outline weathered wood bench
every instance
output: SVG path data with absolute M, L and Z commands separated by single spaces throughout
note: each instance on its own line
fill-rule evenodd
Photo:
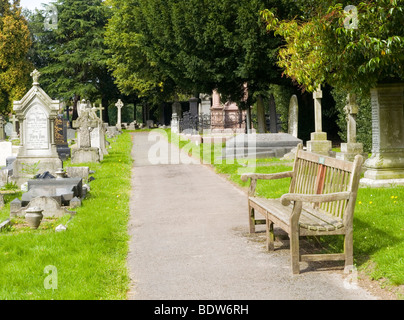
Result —
M 363 160 L 363 156 L 357 155 L 353 163 L 346 161 L 314 154 L 303 150 L 301 143 L 297 149 L 293 171 L 273 174 L 243 174 L 241 178 L 244 182 L 251 178 L 248 201 L 250 232 L 255 234 L 255 226 L 259 224 L 266 224 L 267 240 L 267 247 L 269 251 L 274 251 L 274 224 L 286 231 L 290 239 L 290 244 L 292 271 L 295 275 L 300 273 L 299 261 L 345 260 L 345 267 L 353 266 L 353 217 Z M 334 254 L 300 254 L 299 241 L 299 236 L 321 236 L 323 235 L 344 235 L 344 253 Z M 289 193 L 285 194 L 279 199 L 268 199 L 254 196 L 258 179 L 270 179 L 291 178 Z M 257 219 L 255 213 L 261 214 L 265 219 Z

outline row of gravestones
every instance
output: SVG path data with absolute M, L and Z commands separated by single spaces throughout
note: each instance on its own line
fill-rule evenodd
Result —
M 63 160 L 70 156 L 72 164 L 90 163 L 102 161 L 104 156 L 108 153 L 108 143 L 106 139 L 107 131 L 110 138 L 121 132 L 116 128 L 110 128 L 98 118 L 95 111 L 83 100 L 78 108 L 79 118 L 72 123 L 75 131 L 67 128 L 67 123 L 59 114 L 59 101 L 53 100 L 43 91 L 38 82 L 40 74 L 36 69 L 31 75 L 33 79 L 33 86 L 21 100 L 14 102 L 14 111 L 20 124 L 20 146 L 15 157 L 11 154 L 6 160 L 7 167 L 1 171 L 2 182 L 13 182 L 24 191 L 22 200 L 15 199 L 10 206 L 11 216 L 24 216 L 28 209 L 38 208 L 44 212 L 44 217 L 59 216 L 68 213 L 64 207 L 77 207 L 89 189 L 88 184 L 83 185 L 83 181 L 89 178 L 89 167 L 79 167 L 63 169 Z M 78 143 L 68 146 L 68 136 Z

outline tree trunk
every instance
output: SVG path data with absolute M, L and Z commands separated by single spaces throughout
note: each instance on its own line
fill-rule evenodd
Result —
M 249 106 L 246 111 L 246 128 L 247 134 L 250 134 L 251 132 L 251 109 Z
M 264 103 L 262 95 L 258 95 L 257 102 L 257 117 L 258 127 L 257 129 L 258 133 L 266 133 L 266 123 L 265 110 Z

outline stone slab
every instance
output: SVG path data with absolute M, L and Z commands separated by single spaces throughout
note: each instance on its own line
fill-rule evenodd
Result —
M 278 133 L 276 134 L 242 134 L 228 140 L 222 154 L 224 158 L 228 158 L 257 157 L 261 158 L 270 157 L 277 157 L 281 158 L 303 141 L 289 134 L 283 133 Z
M 88 179 L 90 170 L 89 167 L 67 167 L 66 169 L 66 173 L 69 178 L 79 178 L 87 180 Z
M 404 186 L 404 179 L 387 179 L 377 180 L 365 178 L 360 179 L 360 187 L 364 188 L 365 187 L 378 188 L 382 188 L 386 187 L 387 188 L 391 188 L 397 186 Z
M 24 207 L 28 205 L 32 199 L 39 197 L 50 197 L 54 199 L 62 206 L 68 206 L 70 201 L 75 197 L 82 198 L 82 179 L 78 178 L 67 178 L 63 179 L 57 179 L 35 180 L 28 180 L 28 192 L 24 193 L 21 198 L 22 206 Z
M 89 163 L 95 163 L 100 162 L 99 148 L 79 148 L 77 149 L 73 149 L 72 151 L 71 162 L 72 164 Z

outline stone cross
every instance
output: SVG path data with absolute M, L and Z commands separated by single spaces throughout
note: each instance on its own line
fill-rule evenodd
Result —
M 11 119 L 12 124 L 13 122 L 13 131 L 11 137 L 12 140 L 18 139 L 17 129 L 17 125 L 15 124 L 19 121 L 18 120 L 15 115 L 14 113 Z
M 37 70 L 35 69 L 30 75 L 33 79 L 33 84 L 34 86 L 38 86 L 39 84 L 39 78 L 41 75 L 41 73 Z
M 347 142 L 350 143 L 356 143 L 356 119 L 358 112 L 359 107 L 358 106 L 356 102 L 356 95 L 352 94 L 348 94 L 347 99 L 347 104 L 344 109 L 344 110 L 347 116 Z
M 105 107 L 104 109 L 101 102 L 98 109 L 97 107 L 97 111 L 98 110 L 100 115 L 99 117 L 102 123 L 103 121 L 103 110 L 105 110 Z
M 97 121 L 95 120 L 91 120 L 90 117 L 90 111 L 88 110 L 83 110 L 81 115 L 77 120 L 73 121 L 73 127 L 77 129 L 78 129 L 79 133 L 80 133 L 79 138 L 80 136 L 79 143 L 79 148 L 91 148 L 91 131 L 98 126 Z
M 315 115 L 315 132 L 319 133 L 322 132 L 322 109 L 321 100 L 323 97 L 323 93 L 321 89 L 321 84 L 313 94 L 314 103 Z
M 117 121 L 117 126 L 120 131 L 122 129 L 121 120 L 121 110 L 124 105 L 122 101 L 121 100 L 120 98 L 117 103 L 114 105 L 116 106 L 118 110 Z

